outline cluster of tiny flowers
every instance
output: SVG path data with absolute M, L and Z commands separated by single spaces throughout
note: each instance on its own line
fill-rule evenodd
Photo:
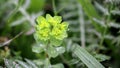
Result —
M 62 17 L 60 16 L 56 16 L 52 17 L 51 15 L 47 14 L 45 19 L 43 16 L 39 16 L 36 21 L 37 21 L 36 30 L 35 37 L 36 35 L 38 39 L 43 41 L 47 41 L 51 39 L 62 40 L 67 37 L 67 35 L 68 23 L 66 22 L 62 22 Z

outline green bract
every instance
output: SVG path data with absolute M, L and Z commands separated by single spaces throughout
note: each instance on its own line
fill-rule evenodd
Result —
M 60 43 L 65 37 L 66 39 L 67 35 L 68 23 L 66 22 L 60 22 L 62 21 L 62 17 L 60 16 L 56 16 L 52 17 L 51 15 L 47 14 L 46 17 L 47 18 L 45 18 L 41 16 L 38 17 L 36 21 L 37 21 L 36 29 L 35 36 L 36 38 L 37 36 L 37 40 L 41 41 L 39 42 L 43 41 L 42 42 L 44 41 L 45 43 L 49 41 L 50 43 L 51 41 L 52 45 L 59 46 L 60 45 L 59 41 Z M 59 43 L 56 43 L 57 42 Z

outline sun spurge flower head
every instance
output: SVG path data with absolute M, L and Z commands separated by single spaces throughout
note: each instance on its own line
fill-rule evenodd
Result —
M 45 42 L 49 42 L 48 41 L 53 43 L 53 45 L 59 45 L 58 42 L 62 41 L 63 39 L 67 37 L 67 35 L 68 23 L 66 22 L 62 22 L 62 17 L 60 16 L 56 16 L 52 17 L 51 15 L 47 14 L 46 17 L 47 18 L 45 18 L 41 16 L 38 17 L 36 21 L 37 21 L 36 29 L 35 36 L 37 39 L 37 40 Z M 57 41 L 57 44 L 56 43 Z

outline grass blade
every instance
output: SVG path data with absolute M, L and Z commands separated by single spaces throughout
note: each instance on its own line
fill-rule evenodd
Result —
M 93 20 L 94 18 L 99 19 L 100 19 L 100 16 L 96 11 L 94 7 L 91 3 L 90 0 L 78 0 L 83 9 L 92 22 L 93 25 L 96 29 L 97 30 L 101 32 L 102 32 L 103 28 L 102 26 L 101 26 Z
M 74 47 L 76 45 L 74 52 L 74 53 L 85 65 L 89 68 L 106 68 L 101 64 L 91 55 L 83 48 L 78 45 L 75 44 Z

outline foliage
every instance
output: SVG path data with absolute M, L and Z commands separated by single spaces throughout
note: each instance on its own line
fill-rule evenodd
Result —
M 119 21 L 120 17 L 120 1 L 118 0 L 1 0 L 0 3 L 0 68 L 4 67 L 7 68 L 11 68 L 9 67 L 15 68 L 16 65 L 17 67 L 18 68 L 50 68 L 48 67 L 57 68 L 97 68 L 110 68 L 108 67 L 116 68 L 120 68 L 120 53 L 119 55 L 120 49 L 120 25 Z
M 6 68 L 38 68 L 37 65 L 36 65 L 31 61 L 27 59 L 24 59 L 27 61 L 25 62 L 18 60 L 12 61 L 14 60 L 9 60 L 5 59 L 4 61 L 5 65 Z

